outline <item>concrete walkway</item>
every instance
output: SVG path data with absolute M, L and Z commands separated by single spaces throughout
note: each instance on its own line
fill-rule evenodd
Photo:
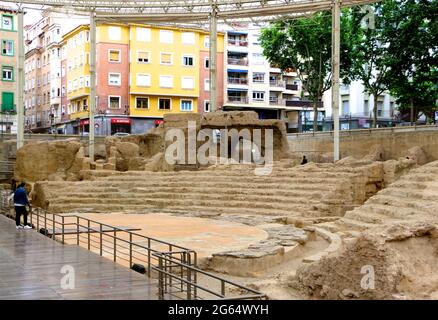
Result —
M 153 300 L 158 299 L 157 295 L 158 289 L 157 282 L 76 245 L 64 245 L 54 241 L 38 233 L 34 230 L 15 230 L 15 222 L 0 214 L 0 299 L 94 299 Z M 60 273 L 63 267 L 67 270 L 75 270 L 67 275 L 71 276 L 74 272 L 74 289 L 69 289 L 61 285 L 65 273 Z

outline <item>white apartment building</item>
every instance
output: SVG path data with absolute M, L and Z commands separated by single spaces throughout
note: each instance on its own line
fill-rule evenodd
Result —
M 225 62 L 226 68 L 225 72 L 224 101 L 223 110 L 252 110 L 257 112 L 260 119 L 280 119 L 285 121 L 288 132 L 298 132 L 303 130 L 304 123 L 302 119 L 311 107 L 311 102 L 305 99 L 306 95 L 302 94 L 302 84 L 296 71 L 284 72 L 269 63 L 263 55 L 263 50 L 259 42 L 261 27 L 252 24 L 229 27 L 224 25 L 226 34 L 225 41 Z
M 368 128 L 372 127 L 373 118 L 374 96 L 365 92 L 365 88 L 360 81 L 354 81 L 349 85 L 341 85 L 340 90 L 340 103 L 339 107 L 340 123 L 340 130 Z M 380 127 L 393 126 L 398 123 L 395 98 L 387 93 L 378 96 L 377 109 L 377 114 L 378 124 Z M 323 97 L 323 101 L 325 112 L 324 126 L 325 130 L 331 130 L 333 125 L 332 116 L 332 107 L 331 96 L 332 92 L 331 89 L 324 93 Z

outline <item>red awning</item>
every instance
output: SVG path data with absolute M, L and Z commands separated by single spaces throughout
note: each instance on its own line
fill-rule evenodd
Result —
M 129 118 L 112 118 L 111 120 L 111 124 L 131 124 L 131 119 Z
M 163 120 L 161 120 L 157 119 L 156 121 L 155 119 L 155 123 L 154 121 L 155 125 L 159 125 L 159 124 L 163 123 Z
M 90 125 L 89 124 L 89 119 L 83 119 L 85 120 L 80 120 L 80 126 Z

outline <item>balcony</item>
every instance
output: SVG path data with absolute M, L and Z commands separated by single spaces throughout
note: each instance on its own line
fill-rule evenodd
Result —
M 293 100 L 286 100 L 286 106 L 288 107 L 292 107 L 309 108 L 313 108 L 313 102 L 311 101 Z M 323 108 L 323 102 L 321 101 L 317 103 L 318 107 L 319 108 Z
M 280 87 L 284 88 L 285 86 L 285 85 L 284 81 L 280 80 L 275 80 L 277 79 L 272 80 L 271 78 L 270 82 L 270 86 L 275 87 Z
M 275 97 L 270 97 L 269 99 L 269 103 L 270 105 L 279 106 L 285 106 L 285 100 L 281 98 Z
M 228 102 L 231 103 L 235 103 L 248 104 L 249 102 L 249 101 L 248 97 L 242 96 L 228 96 Z
M 17 113 L 16 109 L 16 105 L 5 104 L 1 104 L 1 109 L 0 109 L 2 114 L 15 114 Z
M 233 65 L 248 66 L 248 60 L 246 59 L 239 58 L 235 58 L 229 57 L 228 59 L 228 63 L 229 65 Z
M 246 78 L 242 78 L 228 77 L 228 84 L 244 85 L 248 85 L 248 79 Z
M 247 47 L 248 45 L 248 41 L 243 39 L 228 39 L 228 45 L 230 46 Z
M 298 85 L 296 84 L 286 84 L 286 90 L 297 91 L 298 91 Z

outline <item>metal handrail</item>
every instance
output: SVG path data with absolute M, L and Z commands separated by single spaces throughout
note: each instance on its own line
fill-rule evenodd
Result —
M 211 294 L 214 297 L 222 299 L 266 299 L 267 296 L 255 290 L 215 275 L 200 269 L 194 266 L 186 264 L 178 260 L 175 260 L 163 253 L 155 253 L 159 261 L 159 268 L 156 270 L 159 274 L 159 285 L 160 287 L 159 298 L 163 300 L 166 294 L 173 294 L 167 289 L 167 285 L 172 279 L 186 284 L 187 288 L 185 292 L 187 300 L 198 299 L 202 299 L 198 292 L 198 290 Z M 219 280 L 221 289 L 219 293 L 214 291 L 201 285 L 196 282 L 194 283 L 190 281 L 192 276 L 198 278 L 198 274 L 204 275 L 211 280 Z M 246 292 L 244 295 L 229 297 L 226 294 L 226 287 L 227 285 Z M 186 270 L 182 274 L 188 276 L 182 277 L 177 275 L 167 270 L 170 266 L 165 267 L 169 262 L 172 268 L 179 267 Z
M 146 265 L 146 276 L 151 277 L 158 277 L 159 288 L 158 293 L 160 299 L 179 293 L 176 297 L 182 299 L 200 299 L 204 298 L 198 292 L 208 293 L 214 297 L 222 299 L 263 299 L 267 297 L 259 292 L 197 268 L 197 255 L 196 251 L 161 240 L 149 237 L 118 227 L 76 215 L 60 215 L 37 207 L 30 211 L 29 216 L 30 224 L 40 232 L 63 244 L 68 243 L 85 246 L 90 251 L 97 251 L 100 256 L 112 257 L 114 262 L 123 261 L 128 262 L 131 269 L 135 263 Z M 198 283 L 200 275 L 220 282 L 220 293 L 206 287 Z M 229 297 L 226 296 L 226 286 L 231 286 L 244 291 L 245 295 Z M 7 213 L 9 206 L 6 200 L 7 192 L 0 192 L 0 212 Z M 134 242 L 139 238 L 148 244 Z M 155 245 L 160 246 L 166 248 L 154 248 Z M 122 237 L 127 235 L 128 239 Z

